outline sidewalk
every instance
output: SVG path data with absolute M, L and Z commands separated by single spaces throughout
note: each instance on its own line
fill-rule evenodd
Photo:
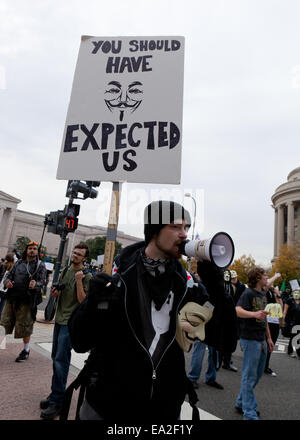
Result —
M 40 400 L 48 396 L 50 392 L 52 373 L 51 348 L 53 325 L 37 321 L 34 326 L 34 330 L 30 344 L 30 356 L 25 362 L 19 363 L 15 362 L 15 359 L 23 347 L 22 339 L 14 339 L 12 334 L 6 337 L 6 345 L 4 349 L 0 349 L 0 365 L 1 377 L 0 400 L 0 420 L 40 420 L 40 411 L 39 404 Z M 78 395 L 78 391 L 74 391 L 72 402 L 69 414 L 69 419 L 74 420 Z M 71 365 L 68 381 L 68 383 L 72 382 L 80 370 L 75 365 Z M 44 311 L 38 311 L 37 320 L 44 321 Z M 50 349 L 50 351 L 43 348 L 43 344 L 47 344 Z

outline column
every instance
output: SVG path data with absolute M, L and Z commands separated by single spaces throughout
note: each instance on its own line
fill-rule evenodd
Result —
M 2 222 L 5 209 L 4 207 L 0 207 L 0 231 L 1 229 L 1 224 Z M 0 247 L 1 245 L 2 241 L 1 239 L 1 235 L 0 237 Z
M 292 201 L 291 201 L 287 203 L 288 210 L 287 213 L 287 243 L 289 246 L 293 244 L 294 242 L 294 205 Z
M 277 248 L 278 254 L 279 254 L 281 246 L 283 245 L 284 241 L 284 205 L 279 205 L 278 210 L 278 220 L 277 239 Z
M 278 232 L 278 209 L 274 207 L 274 258 L 278 256 L 278 244 L 277 240 Z
M 10 211 L 9 216 L 7 222 L 6 229 L 4 233 L 3 240 L 3 246 L 7 247 L 9 242 L 10 237 L 12 232 L 13 225 L 15 217 L 15 210 L 14 210 L 10 208 Z
M 5 208 L 4 207 L 0 207 L 0 226 L 1 228 L 1 223 L 2 221 Z

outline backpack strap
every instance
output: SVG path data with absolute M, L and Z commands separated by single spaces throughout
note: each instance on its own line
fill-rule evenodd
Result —
M 85 362 L 84 366 L 74 381 L 69 385 L 65 391 L 62 404 L 59 420 L 68 420 L 69 411 L 73 395 L 73 391 L 78 389 L 80 387 L 77 405 L 76 412 L 75 420 L 79 420 L 79 412 L 83 402 L 87 386 L 94 371 L 94 365 L 93 361 L 94 353 L 93 348 Z
M 65 266 L 62 272 L 60 277 L 61 279 L 61 281 L 64 277 L 66 273 L 69 268 L 68 264 L 67 266 Z
M 62 404 L 59 420 L 68 420 L 69 411 L 73 395 L 73 391 L 81 387 L 80 389 L 77 406 L 75 419 L 79 421 L 79 411 L 83 401 L 87 384 L 87 379 L 89 378 L 87 365 L 85 365 L 75 380 L 69 385 L 65 391 Z

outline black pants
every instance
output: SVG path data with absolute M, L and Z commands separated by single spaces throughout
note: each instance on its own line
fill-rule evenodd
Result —
M 271 336 L 271 338 L 275 346 L 279 333 L 279 324 L 275 323 L 268 323 L 269 328 Z M 269 368 L 269 363 L 271 354 L 270 351 L 268 351 L 266 360 L 265 369 Z
M 3 291 L 0 291 L 0 317 L 6 301 L 7 293 Z
M 223 352 L 223 356 L 222 359 L 223 365 L 227 366 L 228 367 L 230 366 L 231 362 L 232 353 L 230 352 Z

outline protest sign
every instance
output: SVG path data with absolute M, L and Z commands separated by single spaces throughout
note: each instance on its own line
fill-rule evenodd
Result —
M 54 265 L 55 264 L 48 262 L 46 262 L 44 263 L 47 271 L 53 271 Z
M 184 55 L 184 37 L 100 37 L 84 36 L 81 41 L 63 137 L 57 173 L 57 179 L 72 179 L 121 182 L 180 184 L 181 173 L 182 120 Z
M 291 280 L 289 281 L 292 291 L 297 290 L 299 290 L 300 288 L 298 281 L 295 279 L 296 280 Z

